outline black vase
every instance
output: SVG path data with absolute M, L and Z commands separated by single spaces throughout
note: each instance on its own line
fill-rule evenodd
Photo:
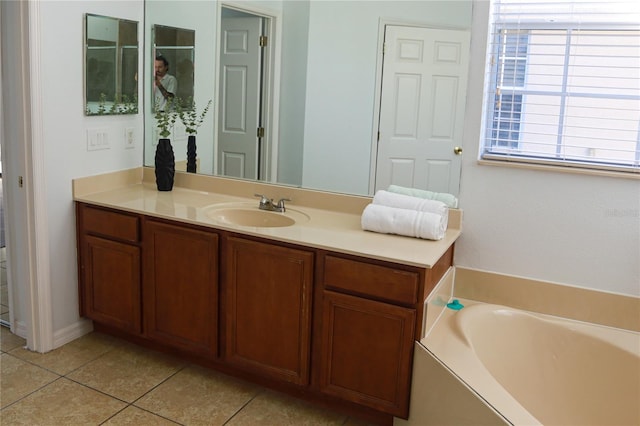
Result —
M 187 162 L 186 171 L 190 173 L 196 173 L 196 135 L 189 135 L 187 145 Z
M 171 139 L 161 138 L 158 143 L 155 156 L 155 169 L 157 189 L 160 191 L 171 191 L 174 183 L 175 167 L 175 159 L 173 149 L 170 140 Z

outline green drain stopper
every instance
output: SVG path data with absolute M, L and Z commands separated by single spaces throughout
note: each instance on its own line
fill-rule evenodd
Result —
M 459 310 L 463 308 L 465 306 L 458 301 L 460 300 L 455 299 L 454 300 L 446 305 L 447 307 L 448 308 L 454 310 Z

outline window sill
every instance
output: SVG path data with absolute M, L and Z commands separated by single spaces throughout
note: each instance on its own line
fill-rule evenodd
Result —
M 554 172 L 600 176 L 619 178 L 633 179 L 640 180 L 640 170 L 633 170 L 625 171 L 613 169 L 609 169 L 605 167 L 599 168 L 588 168 L 582 165 L 564 164 L 551 164 L 547 163 L 542 160 L 538 161 L 534 160 L 526 160 L 519 159 L 498 157 L 500 158 L 484 158 L 478 160 L 478 164 L 483 165 L 524 169 L 550 172 Z

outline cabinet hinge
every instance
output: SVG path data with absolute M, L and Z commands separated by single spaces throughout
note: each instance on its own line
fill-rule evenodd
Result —
M 264 127 L 261 127 L 257 128 L 257 137 L 259 138 L 263 138 L 265 133 L 265 131 Z
M 259 41 L 259 46 L 262 47 L 266 47 L 268 42 L 268 37 L 266 36 L 260 36 Z

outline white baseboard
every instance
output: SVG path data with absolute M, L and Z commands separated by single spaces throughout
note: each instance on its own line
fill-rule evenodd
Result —
M 79 319 L 78 321 L 60 330 L 54 331 L 53 342 L 53 349 L 57 348 L 78 338 L 93 331 L 93 325 L 92 321 L 84 319 Z
M 14 325 L 13 326 L 12 333 L 13 333 L 18 336 L 24 338 L 26 341 L 27 335 L 27 326 L 25 322 L 21 321 L 16 321 Z

